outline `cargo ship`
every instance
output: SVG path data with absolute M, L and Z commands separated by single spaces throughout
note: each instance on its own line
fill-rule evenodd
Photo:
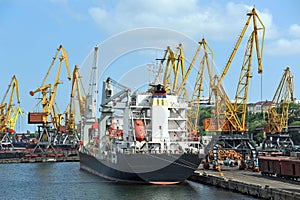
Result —
M 107 179 L 119 182 L 153 184 L 177 184 L 185 181 L 198 167 L 204 155 L 203 147 L 198 136 L 188 132 L 188 110 L 191 108 L 187 102 L 181 102 L 179 97 L 166 91 L 165 87 L 161 84 L 149 85 L 147 92 L 136 92 L 131 93 L 130 89 L 118 83 L 111 78 L 107 78 L 103 83 L 102 95 L 100 113 L 100 117 L 96 119 L 93 112 L 94 101 L 92 97 L 88 95 L 86 101 L 87 103 L 85 117 L 81 128 L 82 134 L 82 141 L 79 154 L 80 158 L 80 168 L 89 172 Z

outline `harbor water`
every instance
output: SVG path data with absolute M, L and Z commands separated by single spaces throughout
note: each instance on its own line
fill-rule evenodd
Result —
M 0 189 L 1 199 L 88 199 L 103 199 L 120 200 L 124 199 L 145 200 L 151 199 L 156 200 L 167 200 L 171 199 L 175 200 L 199 199 L 211 200 L 220 199 L 224 200 L 229 199 L 240 199 L 249 200 L 255 198 L 228 191 L 218 188 L 188 181 L 182 184 L 176 185 L 151 185 L 129 184 L 122 184 L 106 180 L 88 173 L 79 169 L 79 162 L 50 162 L 46 163 L 30 163 L 0 164 L 0 175 L 1 185 Z

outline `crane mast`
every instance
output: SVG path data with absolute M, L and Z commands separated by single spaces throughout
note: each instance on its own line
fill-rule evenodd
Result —
M 85 104 L 84 113 L 82 120 L 81 135 L 81 139 L 84 146 L 88 143 L 89 139 L 90 136 L 83 134 L 84 133 L 89 132 L 90 127 L 94 127 L 98 126 L 97 120 L 96 117 L 96 107 L 98 95 L 98 53 L 99 47 L 95 45 L 94 50 L 94 54 L 91 72 L 89 82 L 88 93 L 85 97 L 84 104 Z M 92 129 L 96 132 L 97 132 L 97 128 Z

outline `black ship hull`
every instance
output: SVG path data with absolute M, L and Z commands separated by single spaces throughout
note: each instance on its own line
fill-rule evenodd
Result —
M 191 153 L 177 154 L 117 154 L 115 162 L 109 162 L 104 159 L 102 160 L 98 159 L 95 157 L 86 153 L 80 152 L 80 168 L 94 174 L 110 180 L 118 181 L 123 182 L 138 183 L 161 184 L 175 184 L 180 183 L 186 180 L 198 167 L 202 159 L 197 155 Z

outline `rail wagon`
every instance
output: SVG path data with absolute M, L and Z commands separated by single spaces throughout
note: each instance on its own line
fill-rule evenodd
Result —
M 297 180 L 300 176 L 300 159 L 296 157 L 284 157 L 280 156 L 276 157 L 268 156 L 261 156 L 258 158 L 259 162 L 259 167 L 262 175 L 269 176 L 276 176 L 281 178 L 292 179 Z

